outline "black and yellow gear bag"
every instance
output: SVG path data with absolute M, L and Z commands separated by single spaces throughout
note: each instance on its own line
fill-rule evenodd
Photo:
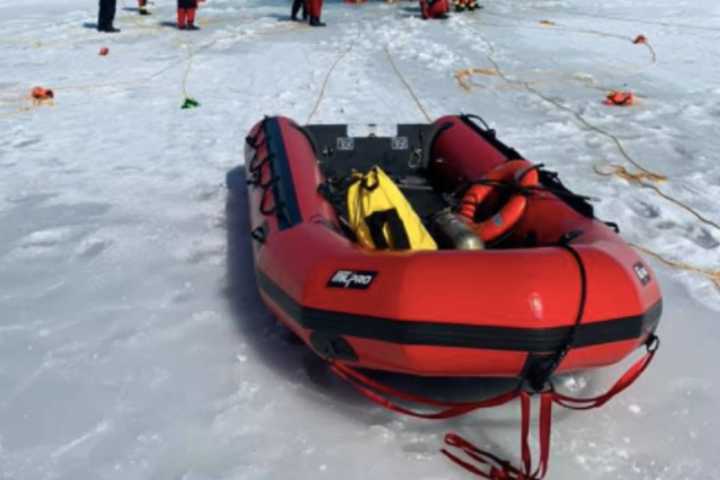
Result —
M 354 233 L 359 244 L 369 249 L 418 250 L 437 250 L 437 245 L 404 195 L 388 175 L 380 167 L 374 166 L 365 174 L 357 173 L 353 174 L 352 181 L 347 191 L 347 214 L 348 226 Z

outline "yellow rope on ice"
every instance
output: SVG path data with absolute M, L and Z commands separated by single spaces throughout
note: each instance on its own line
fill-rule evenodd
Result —
M 637 172 L 630 172 L 625 166 L 613 164 L 608 165 L 608 169 L 604 170 L 593 164 L 593 169 L 596 174 L 603 176 L 616 176 L 632 183 L 651 189 L 658 195 L 688 212 L 703 223 L 720 231 L 720 224 L 706 217 L 685 203 L 663 192 L 656 184 L 669 180 L 666 176 L 652 171 L 644 167 L 628 153 L 619 137 L 587 121 L 582 114 L 564 105 L 554 98 L 549 97 L 532 86 L 529 82 L 511 79 L 502 69 L 494 57 L 496 48 L 480 33 L 479 38 L 486 44 L 488 51 L 485 56 L 493 66 L 493 71 L 508 84 L 518 85 L 530 93 L 560 109 L 573 115 L 579 123 L 587 129 L 595 132 L 612 140 L 621 155 L 631 164 L 636 167 Z M 685 262 L 670 259 L 656 252 L 638 245 L 632 245 L 638 250 L 657 259 L 664 264 L 670 267 L 703 275 L 710 279 L 719 290 L 720 288 L 720 270 L 716 270 L 698 267 Z M 652 62 L 656 61 L 655 51 L 648 45 L 652 54 Z M 636 43 L 645 43 L 641 41 Z
M 403 84 L 414 101 L 416 105 L 427 121 L 427 122 L 431 123 L 433 120 L 427 111 L 423 106 L 411 85 L 410 84 L 399 69 L 390 52 L 386 44 L 383 47 L 388 60 L 392 67 L 395 73 L 399 79 Z
M 714 270 L 705 268 L 701 268 L 681 261 L 669 259 L 664 256 L 645 247 L 635 244 L 631 244 L 631 246 L 639 251 L 652 257 L 664 264 L 672 268 L 686 271 L 703 275 L 710 279 L 714 284 L 720 291 L 720 270 Z
M 343 50 L 336 58 L 328 70 L 324 78 L 316 100 L 312 109 L 306 120 L 306 124 L 309 124 L 318 111 L 321 103 L 324 98 L 329 81 L 335 69 L 340 63 L 353 49 L 355 43 L 353 41 L 349 47 Z

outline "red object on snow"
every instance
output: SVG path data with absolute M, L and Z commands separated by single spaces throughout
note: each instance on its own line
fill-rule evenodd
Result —
M 102 47 L 99 51 L 99 55 L 102 56 L 107 56 L 109 53 L 109 48 L 107 47 Z
M 446 18 L 450 8 L 448 0 L 420 0 L 420 4 L 421 14 L 423 19 L 429 19 Z
M 629 91 L 611 91 L 603 102 L 605 105 L 612 106 L 631 106 L 635 104 L 635 97 L 633 93 Z
M 323 0 L 308 0 L 308 13 L 310 17 L 315 17 L 319 19 L 321 17 L 323 4 Z
M 638 35 L 633 41 L 634 44 L 643 44 L 647 43 L 647 39 L 645 36 L 641 34 L 642 35 Z
M 54 98 L 54 92 L 50 89 L 39 86 L 35 86 L 31 91 L 31 96 L 34 100 L 41 101 L 50 100 Z
M 357 367 L 428 376 L 521 377 L 532 364 L 563 348 L 571 331 L 574 339 L 557 365 L 557 373 L 615 364 L 642 346 L 657 326 L 662 308 L 660 289 L 650 268 L 612 228 L 594 217 L 590 206 L 563 188 L 555 175 L 540 172 L 539 187 L 526 189 L 526 209 L 513 228 L 501 238 L 502 245 L 476 251 L 446 250 L 415 252 L 393 252 L 363 249 L 344 235 L 334 208 L 318 191 L 326 176 L 338 177 L 341 168 L 367 168 L 361 161 L 378 162 L 394 178 L 425 176 L 437 191 L 452 192 L 484 177 L 503 163 L 523 158 L 467 116 L 446 116 L 429 125 L 398 126 L 397 138 L 349 136 L 346 125 L 302 127 L 285 117 L 270 117 L 255 125 L 248 136 L 244 167 L 251 186 L 248 191 L 255 266 L 261 298 L 273 313 L 321 357 Z M 410 189 L 408 195 L 433 195 L 433 189 Z M 419 159 L 410 154 L 421 150 Z

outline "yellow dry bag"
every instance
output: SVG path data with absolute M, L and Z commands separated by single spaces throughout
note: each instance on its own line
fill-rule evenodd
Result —
M 370 249 L 415 250 L 436 250 L 437 246 L 408 201 L 400 190 L 381 168 L 376 166 L 365 174 L 355 173 L 354 180 L 347 192 L 347 201 L 349 226 L 356 235 L 358 243 Z

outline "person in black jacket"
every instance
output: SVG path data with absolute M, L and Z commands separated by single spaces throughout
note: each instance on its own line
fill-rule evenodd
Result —
M 116 0 L 99 0 L 99 9 L 97 30 L 101 32 L 113 33 L 121 31 L 113 26 L 114 19 L 116 11 Z

